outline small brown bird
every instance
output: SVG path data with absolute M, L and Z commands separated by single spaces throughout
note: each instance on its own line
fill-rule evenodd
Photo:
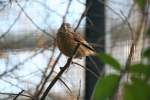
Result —
M 96 54 L 95 53 L 95 51 L 86 41 L 79 33 L 74 32 L 74 31 L 71 27 L 69 23 L 63 23 L 58 31 L 57 36 L 56 38 L 58 47 L 63 54 L 69 57 L 71 57 L 72 56 L 75 49 L 78 43 L 80 44 L 80 45 L 75 56 L 75 58 L 87 56 Z

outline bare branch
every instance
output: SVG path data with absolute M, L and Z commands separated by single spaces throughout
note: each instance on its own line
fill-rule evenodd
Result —
M 63 17 L 63 23 L 66 22 L 66 17 L 69 11 L 70 5 L 71 7 L 72 0 L 69 0 L 66 11 Z
M 45 79 L 43 75 L 44 80 L 43 78 L 40 83 L 37 88 L 38 88 L 37 92 L 35 93 L 35 97 L 39 96 L 42 92 L 43 91 L 48 80 L 52 74 L 56 65 L 58 62 L 61 56 L 61 53 L 60 53 L 57 58 L 51 69 L 51 70 L 48 75 L 45 76 Z M 46 69 L 45 71 L 47 71 Z M 49 65 L 48 66 L 49 68 Z M 46 74 L 46 73 L 45 72 L 45 74 Z
M 91 6 L 93 1 L 91 1 L 89 5 L 88 4 L 88 8 L 87 6 L 84 12 L 83 12 L 76 27 L 75 27 L 74 31 L 76 31 L 84 17 L 88 14 L 87 13 L 89 10 Z
M 13 100 L 17 100 L 17 98 L 25 91 L 23 90 L 21 91 L 15 96 Z
M 65 65 L 56 76 L 48 86 L 44 93 L 43 94 L 40 100 L 45 100 L 46 97 L 51 89 L 55 84 L 57 81 L 65 71 L 67 69 L 68 69 L 72 61 L 72 60 L 76 54 L 78 49 L 80 45 L 79 43 L 78 43 L 74 51 L 72 56 L 68 59 L 66 64 Z
M 76 62 L 72 62 L 72 64 L 75 64 L 79 66 L 88 71 L 92 74 L 97 78 L 99 77 L 97 74 L 90 69 Z
M 118 82 L 118 85 L 117 83 L 116 87 L 114 91 L 114 94 L 112 98 L 113 100 L 117 100 L 117 96 L 119 92 L 119 89 L 121 81 L 126 74 L 126 72 L 129 68 L 132 61 L 133 55 L 135 52 L 135 47 L 136 47 L 138 42 L 141 35 L 142 34 L 143 34 L 146 28 L 145 26 L 147 23 L 148 16 L 146 15 L 144 15 L 143 11 L 142 13 L 143 15 L 142 16 L 139 23 L 140 23 L 140 24 L 137 29 L 135 35 L 136 33 L 136 36 L 131 45 L 129 54 L 125 65 L 124 69 L 121 70 L 120 75 Z M 148 10 L 149 6 L 148 6 L 146 10 L 144 11 Z
M 44 30 L 39 27 L 32 19 L 26 12 L 23 7 L 19 4 L 17 0 L 15 0 L 15 1 L 18 6 L 29 20 L 31 21 L 34 26 L 42 32 L 49 36 L 50 37 L 54 39 L 55 39 L 55 37 Z
M 12 67 L 11 69 L 7 70 L 0 74 L 0 78 L 9 73 L 14 71 L 15 70 L 20 66 L 24 64 L 26 62 L 34 57 L 40 53 L 44 51 L 44 49 L 43 49 L 41 50 L 40 50 L 35 53 L 29 57 L 27 58 L 23 61 Z
M 5 95 L 19 95 L 15 93 L 6 93 L 0 92 L 0 94 Z M 30 98 L 34 100 L 36 100 L 31 96 L 23 94 L 20 94 L 22 96 Z
M 60 78 L 59 79 L 65 86 L 69 91 L 72 95 L 72 92 L 68 85 Z
M 16 23 L 20 17 L 22 13 L 22 12 L 21 10 L 18 14 L 18 15 L 14 21 L 7 30 L 6 32 L 2 33 L 2 36 L 1 34 L 0 39 L 6 36 L 10 31 Z M 27 1 L 22 8 L 24 9 L 26 7 L 27 3 Z

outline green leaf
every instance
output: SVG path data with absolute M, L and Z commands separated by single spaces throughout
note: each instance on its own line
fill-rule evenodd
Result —
M 130 65 L 129 72 L 133 73 L 131 72 L 135 73 L 146 74 L 148 75 L 149 72 L 150 74 L 150 66 L 149 65 L 145 65 L 145 64 L 140 63 L 138 64 Z
M 150 58 L 150 47 L 146 49 L 143 54 L 144 57 Z
M 96 83 L 94 91 L 92 96 L 92 100 L 106 100 L 111 96 L 113 95 L 114 91 L 115 87 L 116 88 L 119 78 L 119 76 L 117 75 L 107 75 L 109 76 L 104 76 L 98 79 L 97 83 Z
M 148 36 L 150 36 L 150 28 L 148 28 L 147 33 Z
M 136 2 L 137 4 L 140 8 L 142 10 L 144 10 L 146 2 L 146 0 L 135 0 L 135 4 Z
M 130 66 L 128 71 L 131 73 L 134 73 L 147 76 L 148 78 L 150 75 L 150 66 L 140 63 L 139 64 L 135 64 Z
M 105 64 L 109 64 L 111 66 L 115 69 L 120 71 L 121 67 L 120 63 L 110 55 L 108 54 L 107 54 L 100 52 L 102 53 L 98 53 L 97 55 L 100 60 Z
M 134 79 L 132 84 L 125 84 L 125 85 L 123 89 L 124 93 L 123 91 L 123 100 L 150 100 L 150 87 L 145 81 Z

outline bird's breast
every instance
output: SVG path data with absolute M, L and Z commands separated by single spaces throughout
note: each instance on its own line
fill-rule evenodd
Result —
M 74 50 L 76 45 L 77 45 L 77 42 L 74 41 L 72 37 L 71 39 L 71 36 L 69 34 L 65 34 L 61 33 L 63 34 L 58 34 L 57 39 L 58 48 L 59 48 L 61 52 L 65 54 L 65 55 L 70 57 L 71 56 L 72 56 Z

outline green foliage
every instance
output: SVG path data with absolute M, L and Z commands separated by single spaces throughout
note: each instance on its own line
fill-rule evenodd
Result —
M 133 74 L 136 75 L 140 75 L 138 76 L 144 75 L 146 77 L 150 77 L 150 66 L 145 64 L 140 63 L 138 64 L 134 64 L 130 66 L 128 71 Z
M 131 84 L 125 84 L 124 87 L 123 92 L 124 90 L 123 95 L 123 100 L 150 100 L 150 87 L 148 83 L 142 80 L 133 78 L 131 82 Z
M 104 64 L 108 64 L 108 65 L 112 66 L 112 68 L 116 69 L 114 70 L 119 70 L 120 71 L 121 66 L 119 62 L 111 56 L 107 54 L 100 52 L 102 53 L 98 53 L 97 56 Z
M 97 56 L 101 62 L 102 61 L 105 64 L 107 64 L 111 66 L 114 69 L 120 72 L 120 74 L 118 75 L 110 74 L 110 75 L 105 74 L 101 77 L 98 80 L 95 86 L 95 88 L 92 96 L 92 100 L 111 100 L 111 97 L 113 97 L 120 82 L 120 77 L 119 75 L 128 75 L 127 80 L 124 80 L 124 84 L 122 84 L 121 89 L 122 89 L 121 94 L 122 94 L 121 96 L 123 100 L 150 100 L 150 61 L 150 47 L 148 47 L 143 53 L 142 55 L 141 62 L 134 64 L 129 65 L 127 68 L 123 69 L 121 69 L 121 64 L 109 54 L 102 53 L 102 52 L 97 54 Z M 141 9 L 144 9 L 146 1 L 147 0 L 135 0 L 135 1 Z M 149 36 L 150 36 L 150 29 L 147 31 Z M 142 62 L 143 61 L 145 62 Z
M 140 62 L 142 63 L 133 64 L 129 66 L 127 70 L 124 71 L 124 73 L 128 74 L 129 77 L 128 78 L 129 81 L 122 85 L 123 89 L 122 90 L 122 96 L 123 100 L 150 100 L 150 66 L 148 63 L 144 63 Z M 95 88 L 92 96 L 92 100 L 111 100 L 110 96 L 111 97 L 114 96 L 115 88 L 116 90 L 119 83 L 120 79 L 120 77 L 121 76 L 112 74 L 110 75 L 106 75 L 104 74 L 103 76 L 99 78 L 95 86 Z M 104 64 L 108 64 L 109 65 L 113 68 L 121 73 L 122 73 L 121 68 L 121 66 L 119 62 L 111 56 L 107 54 L 103 53 L 98 53 L 97 56 Z M 150 48 L 147 48 L 143 54 L 146 58 L 150 59 Z
M 118 75 L 107 75 L 109 76 L 104 76 L 98 79 L 98 80 L 95 87 L 93 94 L 92 100 L 108 100 L 108 98 L 112 96 L 115 88 L 116 88 L 119 77 Z
M 138 5 L 141 10 L 144 10 L 146 2 L 146 0 L 135 0 L 135 3 Z
M 150 29 L 149 27 L 146 34 L 149 36 L 150 36 Z
M 148 58 L 149 60 L 150 58 L 150 47 L 148 48 L 144 51 L 143 56 Z

